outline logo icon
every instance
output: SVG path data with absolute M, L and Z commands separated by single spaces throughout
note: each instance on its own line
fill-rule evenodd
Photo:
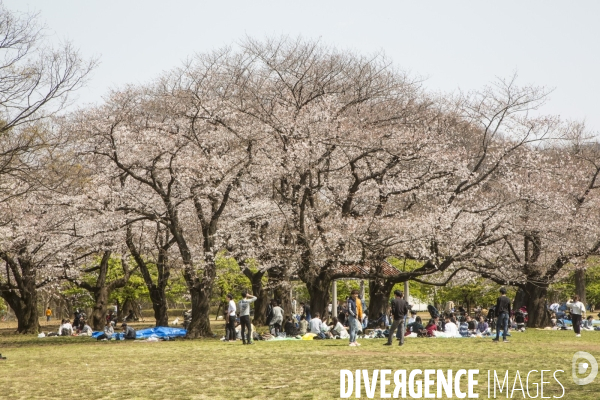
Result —
M 572 375 L 574 383 L 578 385 L 586 385 L 590 383 L 594 380 L 598 373 L 598 364 L 595 358 L 589 353 L 580 351 L 574 354 L 572 360 Z M 591 365 L 591 370 L 588 376 L 584 378 L 579 378 L 576 374 L 582 375 L 586 373 L 590 367 Z M 581 359 L 584 359 L 588 362 L 577 362 Z

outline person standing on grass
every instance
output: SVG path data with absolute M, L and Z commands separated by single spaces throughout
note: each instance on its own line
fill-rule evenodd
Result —
M 305 318 L 307 322 L 310 322 L 311 318 L 311 316 L 310 305 L 305 303 L 306 302 L 301 302 L 300 305 L 302 309 L 302 314 Z
M 291 301 L 292 309 L 292 316 L 296 321 L 297 319 L 297 302 L 295 298 L 292 298 L 292 303 Z
M 409 311 L 407 302 L 403 298 L 403 293 L 399 290 L 395 290 L 394 293 L 395 297 L 391 304 L 392 314 L 393 318 L 393 322 L 390 329 L 389 328 L 388 341 L 383 345 L 391 346 L 395 330 L 399 328 L 400 336 L 400 340 L 399 344 L 401 347 L 404 343 L 405 333 L 404 320 Z
M 234 342 L 236 339 L 235 327 L 236 317 L 236 305 L 233 299 L 233 295 L 230 293 L 226 296 L 228 300 L 228 310 L 226 316 L 226 323 L 229 330 L 229 337 L 227 338 L 230 342 Z
M 52 312 L 51 308 L 49 307 L 48 306 L 45 313 L 46 313 L 47 322 L 49 322 L 51 320 Z
M 278 301 L 274 301 L 274 306 L 272 311 L 273 315 L 273 316 L 270 322 L 270 326 L 272 326 L 275 332 L 273 335 L 278 336 L 279 332 L 281 332 L 283 321 L 283 310 L 279 305 Z
M 363 307 L 364 302 L 365 301 L 361 300 L 360 296 L 357 296 L 355 300 L 358 313 L 358 326 L 357 335 L 359 331 L 361 333 L 364 329 L 364 320 L 366 316 L 364 312 Z
M 496 338 L 492 340 L 497 343 L 499 340 L 500 329 L 502 328 L 503 332 L 503 342 L 508 342 L 507 338 L 509 318 L 511 310 L 511 303 L 510 299 L 506 295 L 506 290 L 503 286 L 500 290 L 501 296 L 497 300 L 496 308 L 495 311 L 497 316 L 496 329 Z
M 357 333 L 360 329 L 360 322 L 358 322 L 362 320 L 362 307 L 359 308 L 360 301 L 358 298 L 359 291 L 355 289 L 356 290 L 352 290 L 350 298 L 348 300 L 348 314 L 350 335 L 349 340 L 349 346 L 360 346 L 360 344 L 356 342 Z
M 81 315 L 79 308 L 77 308 L 74 313 L 74 317 L 73 326 L 75 328 L 79 326 L 80 319 Z
M 275 299 L 271 299 L 267 307 L 266 314 L 266 320 L 265 322 L 267 326 L 270 326 L 271 325 L 271 321 L 273 317 L 273 308 L 275 305 Z
M 572 301 L 570 298 L 566 304 L 570 309 L 572 321 L 573 329 L 577 337 L 581 337 L 580 331 L 581 327 L 582 317 L 585 317 L 586 311 L 585 306 L 580 300 L 580 298 L 577 294 Z
M 245 289 L 242 293 L 242 298 L 239 303 L 239 310 L 241 329 L 241 335 L 243 344 L 253 344 L 252 337 L 252 327 L 250 319 L 250 304 L 257 300 L 257 297 L 249 294 Z M 245 328 L 247 328 L 248 333 L 247 340 L 245 334 Z

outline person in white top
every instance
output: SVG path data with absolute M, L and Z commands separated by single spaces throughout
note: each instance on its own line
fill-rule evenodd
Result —
M 253 326 L 250 321 L 250 304 L 256 301 L 257 297 L 249 294 L 245 289 L 242 293 L 242 298 L 239 303 L 239 311 L 241 330 L 241 336 L 244 344 L 253 344 L 252 335 L 253 330 Z M 246 338 L 245 331 L 245 327 L 249 331 Z
M 584 304 L 580 300 L 580 298 L 577 294 L 572 301 L 571 298 L 566 304 L 571 310 L 571 315 L 574 332 L 575 330 L 576 337 L 581 337 L 580 331 L 581 327 L 582 317 L 585 317 L 586 310 Z
M 408 318 L 406 323 L 407 325 L 415 322 L 416 318 L 416 311 L 411 310 L 410 313 L 410 317 Z
M 320 314 L 315 312 L 315 316 L 311 319 L 309 323 L 310 329 L 310 333 L 313 333 L 318 335 L 322 332 L 323 328 L 323 324 L 320 318 Z
M 236 318 L 236 309 L 237 311 L 236 305 L 233 299 L 233 295 L 230 293 L 227 294 L 228 304 L 228 311 L 226 315 L 226 322 L 228 330 L 229 336 L 227 339 L 231 342 L 236 340 L 235 326 Z
M 343 326 L 338 320 L 335 316 L 332 319 L 332 327 L 326 335 L 329 338 L 334 339 L 336 338 L 345 339 L 349 337 L 349 335 L 347 331 Z
M 71 336 L 73 333 L 73 329 L 70 320 L 66 319 L 68 320 L 63 319 L 58 331 L 59 336 Z
M 292 301 L 292 314 L 294 317 L 295 319 L 297 316 L 297 302 L 295 298 L 293 298 Z
M 446 316 L 445 323 L 445 327 L 444 325 L 445 332 L 448 337 L 462 337 L 459 333 L 458 328 L 454 321 L 447 317 Z

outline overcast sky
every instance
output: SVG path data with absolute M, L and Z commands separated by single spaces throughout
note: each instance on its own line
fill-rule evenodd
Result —
M 570 2 L 560 1 L 428 1 L 424 2 L 390 1 L 255 1 L 129 0 L 125 1 L 3 0 L 9 10 L 39 11 L 54 40 L 69 40 L 87 56 L 98 56 L 101 62 L 88 86 L 79 93 L 78 103 L 99 102 L 108 89 L 128 83 L 142 83 L 175 66 L 191 55 L 234 43 L 247 35 L 259 38 L 282 34 L 320 39 L 325 43 L 368 54 L 383 50 L 401 69 L 426 78 L 425 86 L 434 92 L 478 89 L 496 77 L 509 77 L 517 70 L 520 84 L 534 84 L 554 89 L 543 111 L 570 119 L 586 120 L 588 127 L 595 132 L 600 131 L 600 0 Z

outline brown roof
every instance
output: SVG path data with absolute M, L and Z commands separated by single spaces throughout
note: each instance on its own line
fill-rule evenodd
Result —
M 358 277 L 368 277 L 372 272 L 376 272 L 380 275 L 387 277 L 392 277 L 397 275 L 401 272 L 386 261 L 384 261 L 375 271 L 371 271 L 371 263 L 367 262 L 363 264 L 340 264 L 335 271 L 336 274 L 341 274 L 346 275 L 349 277 L 357 276 Z

